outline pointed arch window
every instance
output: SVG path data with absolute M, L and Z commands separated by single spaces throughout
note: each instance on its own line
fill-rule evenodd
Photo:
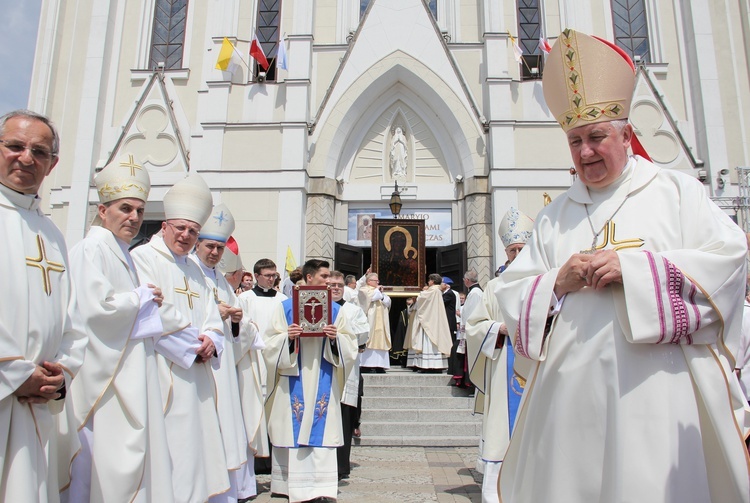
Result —
M 541 79 L 544 61 L 543 55 L 539 45 L 541 25 L 542 20 L 539 0 L 517 0 L 517 6 L 518 28 L 518 42 L 523 52 L 521 63 L 521 74 L 522 80 Z
M 276 63 L 279 45 L 281 39 L 280 24 L 281 0 L 259 0 L 258 4 L 257 31 L 258 39 L 269 64 L 268 70 L 263 70 L 254 59 L 254 75 L 258 75 L 261 70 L 266 72 L 266 81 L 276 81 Z
M 428 0 L 428 6 L 430 11 L 435 19 L 437 20 L 437 0 Z M 360 19 L 361 19 L 371 0 L 360 0 Z
M 178 69 L 182 68 L 185 39 L 188 4 L 188 0 L 155 0 L 155 6 L 154 19 L 151 40 L 151 50 L 149 60 L 149 69 L 157 69 L 162 62 L 164 69 Z
M 651 54 L 645 0 L 611 0 L 615 41 L 616 45 L 623 49 L 634 61 L 638 60 L 643 63 L 651 63 Z

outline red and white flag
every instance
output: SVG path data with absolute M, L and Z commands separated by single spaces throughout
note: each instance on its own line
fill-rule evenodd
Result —
M 552 48 L 548 41 L 547 40 L 544 34 L 544 30 L 540 30 L 540 34 L 539 43 L 538 45 L 541 51 L 542 51 L 546 54 L 549 54 L 551 52 Z
M 249 53 L 252 58 L 256 60 L 261 67 L 266 71 L 268 70 L 269 64 L 265 54 L 259 41 L 256 32 L 253 39 L 251 44 Z

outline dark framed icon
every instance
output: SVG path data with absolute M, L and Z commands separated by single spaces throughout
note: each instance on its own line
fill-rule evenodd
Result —
M 324 337 L 323 327 L 332 323 L 332 302 L 328 286 L 294 286 L 292 297 L 293 315 L 293 322 L 301 327 L 303 331 L 300 336 L 307 337 Z
M 377 273 L 380 283 L 389 294 L 401 292 L 412 293 L 421 291 L 426 276 L 425 247 L 425 219 L 374 219 L 372 234 L 372 270 Z

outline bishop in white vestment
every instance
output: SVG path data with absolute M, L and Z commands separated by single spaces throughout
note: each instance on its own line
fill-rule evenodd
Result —
M 216 385 L 217 405 L 222 436 L 231 487 L 230 491 L 211 499 L 212 503 L 248 498 L 256 495 L 257 491 L 253 465 L 255 459 L 252 455 L 248 456 L 248 440 L 245 432 L 236 367 L 236 353 L 241 350 L 240 337 L 255 337 L 257 330 L 255 326 L 242 316 L 242 309 L 232 287 L 219 269 L 218 265 L 227 251 L 227 243 L 235 227 L 234 217 L 226 205 L 220 204 L 215 206 L 207 222 L 202 226 L 194 254 L 189 255 L 200 267 L 204 275 L 208 286 L 213 291 L 224 325 L 224 349 L 221 356 L 221 365 L 213 370 Z M 230 272 L 238 272 L 237 268 Z M 234 268 L 240 265 L 236 262 Z
M 211 209 L 210 190 L 198 175 L 192 175 L 174 185 L 164 198 L 166 220 L 161 227 L 164 237 L 157 235 L 148 243 L 133 250 L 132 255 L 142 281 L 160 286 L 164 296 L 163 306 L 159 309 L 164 331 L 156 345 L 158 371 L 166 423 L 167 437 L 173 469 L 173 485 L 175 501 L 183 503 L 204 503 L 209 497 L 229 491 L 230 486 L 217 409 L 214 378 L 211 366 L 219 366 L 223 345 L 223 325 L 217 306 L 214 293 L 207 285 L 200 267 L 187 257 L 197 239 L 201 224 L 207 219 Z
M 171 463 L 168 450 L 153 338 L 161 336 L 162 326 L 157 310 L 161 297 L 160 289 L 141 283 L 127 246 L 137 234 L 143 219 L 143 212 L 150 186 L 148 174 L 131 155 L 124 159 L 118 158 L 104 168 L 95 178 L 100 200 L 97 219 L 85 238 L 71 249 L 71 273 L 75 286 L 76 313 L 88 336 L 87 357 L 71 387 L 77 429 L 83 449 L 74 462 L 71 488 L 66 496 L 68 501 L 117 502 L 172 501 Z
M 543 86 L 547 105 L 565 129 L 578 178 L 569 190 L 546 206 L 536 219 L 533 235 L 519 256 L 502 275 L 495 293 L 510 333 L 515 333 L 516 351 L 537 362 L 523 395 L 515 430 L 501 469 L 499 484 L 501 502 L 560 501 L 595 502 L 633 501 L 651 503 L 750 502 L 750 463 L 742 432 L 746 405 L 733 372 L 746 277 L 747 245 L 743 231 L 709 199 L 701 182 L 676 170 L 661 169 L 640 156 L 627 157 L 628 146 L 638 147 L 632 128 L 626 121 L 635 80 L 633 64 L 613 45 L 568 29 L 560 35 L 546 63 Z
M 83 362 L 86 340 L 85 333 L 70 320 L 73 310 L 67 251 L 62 233 L 40 209 L 41 200 L 36 196 L 39 187 L 57 162 L 58 136 L 47 119 L 25 111 L 15 111 L 0 118 L 0 133 L 5 143 L 0 144 L 0 238 L 3 245 L 0 275 L 4 283 L 3 298 L 0 307 L 0 434 L 0 502 L 57 502 L 59 491 L 66 484 L 71 460 L 78 447 L 76 434 L 57 437 L 59 427 L 72 428 L 73 420 L 69 399 L 71 382 Z M 68 392 L 65 401 L 60 395 L 63 382 Z M 21 145 L 20 150 L 10 150 L 8 145 Z
M 497 483 L 501 463 L 509 442 L 525 383 L 524 378 L 513 372 L 519 358 L 514 353 L 512 339 L 508 334 L 494 290 L 500 280 L 496 277 L 488 283 L 484 292 L 474 288 L 467 297 L 464 307 L 464 316 L 467 356 L 471 381 L 476 387 L 474 413 L 483 414 L 477 469 L 483 473 L 482 488 L 482 503 L 498 502 Z M 498 231 L 510 264 L 516 258 L 517 254 L 531 235 L 533 228 L 533 220 L 512 207 L 501 221 Z

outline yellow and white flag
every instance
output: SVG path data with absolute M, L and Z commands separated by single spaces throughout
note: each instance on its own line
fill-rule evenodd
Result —
M 239 56 L 234 46 L 228 38 L 224 37 L 215 68 L 224 71 L 228 72 L 234 75 L 243 62 Z
M 523 51 L 521 47 L 520 47 L 516 38 L 509 34 L 509 37 L 511 41 L 513 47 L 514 57 L 518 63 L 521 63 L 523 54 Z
M 292 253 L 291 247 L 289 245 L 288 247 L 286 256 L 285 269 L 289 275 L 297 266 L 296 261 Z

